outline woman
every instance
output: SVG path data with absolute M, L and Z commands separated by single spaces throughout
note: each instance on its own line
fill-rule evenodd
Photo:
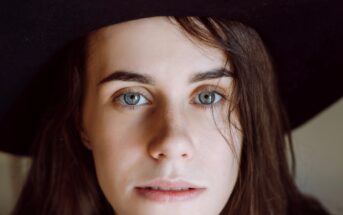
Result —
M 13 214 L 214 214 L 328 214 L 318 202 L 301 194 L 295 185 L 287 163 L 286 154 L 287 143 L 291 149 L 290 128 L 278 94 L 272 63 L 261 39 L 254 30 L 240 23 L 213 18 L 181 17 L 150 17 L 107 26 L 97 30 L 74 42 L 50 68 L 62 73 L 52 101 L 40 134 L 36 141 L 33 163 L 28 178 Z
M 287 214 L 328 214 L 318 202 L 300 193 L 293 181 L 294 164 L 289 169 L 286 157 L 287 148 L 292 153 L 290 130 L 304 122 L 341 96 L 336 87 L 340 85 L 337 73 L 342 67 L 342 32 L 338 2 L 278 1 L 178 1 L 85 1 L 39 1 L 21 2 L 9 1 L 2 8 L 2 24 L 1 53 L 6 53 L 1 57 L 0 102 L 0 149 L 11 153 L 32 155 L 33 163 L 26 182 L 13 214 Z M 328 95 L 318 100 L 318 94 L 323 93 Z M 273 58 L 268 55 L 267 47 Z M 290 117 L 289 124 L 286 112 Z

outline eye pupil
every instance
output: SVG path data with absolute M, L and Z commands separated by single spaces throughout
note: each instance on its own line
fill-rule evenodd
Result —
M 140 95 L 137 93 L 128 93 L 124 95 L 124 101 L 129 105 L 136 105 L 140 100 Z
M 199 95 L 199 101 L 204 104 L 209 104 L 213 103 L 214 99 L 214 97 L 215 97 L 213 92 L 210 92 L 206 91 L 208 92 L 204 92 L 200 94 Z

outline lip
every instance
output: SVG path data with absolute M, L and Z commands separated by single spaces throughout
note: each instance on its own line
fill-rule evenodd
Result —
M 139 196 L 154 201 L 162 203 L 170 202 L 185 201 L 191 200 L 197 197 L 207 189 L 205 187 L 197 185 L 187 181 L 181 180 L 154 180 L 154 181 L 144 184 L 135 187 L 135 190 Z M 159 190 L 152 189 L 152 187 L 159 187 L 163 189 L 181 188 L 185 189 L 186 188 L 190 188 L 185 190 L 163 190 L 157 189 Z

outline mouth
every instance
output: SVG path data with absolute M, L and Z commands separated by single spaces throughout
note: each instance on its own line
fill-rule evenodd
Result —
M 150 183 L 141 186 L 135 187 L 135 189 L 138 195 L 146 199 L 162 203 L 180 201 L 186 201 L 191 200 L 197 197 L 207 189 L 204 187 L 198 186 L 186 181 L 177 181 L 161 180 L 157 180 Z

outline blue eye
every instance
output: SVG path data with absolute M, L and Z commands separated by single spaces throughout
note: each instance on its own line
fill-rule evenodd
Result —
M 112 101 L 117 104 L 119 105 L 119 107 L 131 109 L 132 110 L 141 106 L 152 104 L 151 99 L 152 101 L 152 97 L 144 91 L 139 89 L 132 89 L 128 88 L 123 90 L 115 96 L 113 97 Z M 216 103 L 223 103 L 220 101 L 222 101 L 224 97 L 220 92 L 219 94 L 216 90 L 212 90 L 212 87 L 207 87 L 206 89 L 201 91 L 191 100 L 191 104 L 196 104 L 196 107 L 203 109 L 206 109 L 212 106 L 217 105 Z
M 147 104 L 149 103 L 147 99 L 142 95 L 140 93 L 132 92 L 127 92 L 129 93 L 124 93 L 120 95 L 117 99 L 122 103 L 126 105 L 132 106 L 137 105 L 142 105 Z
M 214 91 L 204 91 L 200 93 L 195 97 L 195 103 L 203 105 L 210 105 L 216 103 L 222 99 L 224 97 L 218 93 Z

